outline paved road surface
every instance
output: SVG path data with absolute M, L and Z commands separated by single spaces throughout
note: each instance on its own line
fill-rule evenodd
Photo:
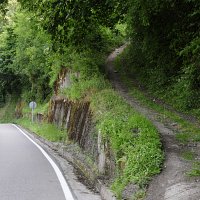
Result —
M 72 200 L 74 199 L 65 180 L 60 171 L 56 165 L 50 157 L 43 150 L 19 129 L 13 125 L 3 124 L 0 127 L 0 200 L 67 200 Z

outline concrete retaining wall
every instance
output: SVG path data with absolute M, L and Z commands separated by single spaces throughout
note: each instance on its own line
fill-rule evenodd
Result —
M 61 97 L 55 97 L 51 99 L 49 107 L 48 118 L 49 123 L 53 123 L 58 127 L 62 129 L 66 129 L 69 140 L 76 142 L 86 153 L 92 157 L 97 166 L 100 175 L 105 175 L 109 177 L 114 176 L 115 166 L 115 162 L 111 150 L 109 146 L 109 140 L 103 139 L 100 131 L 96 130 L 94 123 L 92 121 L 92 114 L 90 110 L 90 103 L 82 101 L 78 102 L 70 101 L 65 98 Z

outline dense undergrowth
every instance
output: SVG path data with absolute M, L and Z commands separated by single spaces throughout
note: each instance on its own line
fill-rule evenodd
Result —
M 121 198 L 122 192 L 126 185 L 130 184 L 130 183 L 139 185 L 141 189 L 144 189 L 146 185 L 152 176 L 160 172 L 163 159 L 163 154 L 160 141 L 159 134 L 153 125 L 144 117 L 135 112 L 130 106 L 126 104 L 122 98 L 113 90 L 109 82 L 101 75 L 94 74 L 93 76 L 83 76 L 79 79 L 73 79 L 71 87 L 67 89 L 62 90 L 61 94 L 66 96 L 68 99 L 77 101 L 86 100 L 91 102 L 91 107 L 96 125 L 97 129 L 101 130 L 102 133 L 105 140 L 108 140 L 116 158 L 117 171 L 116 172 L 116 179 L 112 186 L 113 191 L 117 194 L 118 198 Z M 51 141 L 66 141 L 66 132 L 60 131 L 54 126 L 49 124 L 33 123 L 31 121 L 31 113 L 26 102 L 23 109 L 23 118 L 13 121 L 27 128 L 41 136 Z M 48 104 L 39 104 L 35 112 L 47 114 L 47 110 Z M 86 61 L 90 65 L 94 64 L 94 59 L 90 64 L 91 58 Z M 123 169 L 120 164 L 121 162 L 125 163 Z M 10 112 L 13 113 L 14 109 Z M 14 107 L 15 103 L 12 104 Z
M 151 2 L 145 2 L 138 0 L 130 7 L 128 29 L 130 37 L 130 44 L 124 56 L 123 71 L 137 79 L 137 81 L 143 84 L 148 90 L 171 103 L 179 109 L 186 111 L 196 110 L 194 111 L 199 114 L 200 100 L 200 89 L 199 63 L 200 41 L 200 37 L 199 33 L 200 27 L 199 21 L 200 13 L 200 2 L 197 0 L 192 1 L 188 0 L 170 2 L 172 1 L 167 1 L 155 0 Z
M 152 74 L 153 73 L 158 73 L 154 76 L 146 73 L 151 73 L 151 72 L 142 67 L 138 67 L 137 60 L 135 64 L 131 54 L 131 45 L 116 59 L 116 68 L 120 73 L 124 79 L 125 83 L 126 81 L 130 87 L 131 86 L 130 82 L 138 83 L 131 85 L 138 87 L 143 90 L 151 96 L 159 99 L 165 102 L 173 107 L 178 110 L 184 113 L 194 115 L 198 118 L 200 118 L 200 112 L 198 104 L 198 94 L 193 94 L 192 89 L 185 89 L 191 85 L 186 82 L 179 77 L 174 77 L 173 79 L 168 76 L 164 77 L 159 71 L 153 70 Z M 167 81 L 167 83 L 162 86 L 161 85 L 163 81 Z M 134 87 L 131 88 L 134 90 Z
M 129 89 L 129 93 L 135 98 L 139 100 L 141 104 L 145 105 L 157 111 L 161 114 L 160 116 L 160 120 L 163 121 L 167 119 L 168 118 L 175 122 L 179 124 L 180 131 L 177 135 L 177 139 L 181 140 L 179 141 L 185 143 L 192 141 L 196 142 L 200 141 L 200 132 L 199 127 L 191 122 L 188 121 L 178 114 L 177 110 L 172 108 L 168 110 L 168 106 L 164 103 L 169 103 L 167 100 L 166 102 L 160 104 L 153 100 L 160 97 L 155 94 L 156 93 L 151 93 L 150 91 L 146 90 L 144 92 L 144 88 L 141 87 L 140 83 L 137 82 L 137 85 L 135 79 L 130 77 L 125 74 L 121 73 L 121 78 L 124 83 L 128 88 Z M 116 62 L 117 69 L 120 71 L 120 66 L 122 66 L 121 62 L 119 61 L 120 57 L 119 56 Z M 186 114 L 193 116 L 191 115 L 195 115 L 193 111 L 187 112 L 183 112 L 182 110 L 178 110 Z M 196 115 L 198 122 L 198 116 L 200 115 Z

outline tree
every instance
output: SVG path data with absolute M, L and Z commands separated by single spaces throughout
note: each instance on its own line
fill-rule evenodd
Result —
M 13 0 L 9 2 L 7 12 L 5 16 L 6 22 L 0 35 L 0 55 L 1 59 L 0 66 L 0 70 L 1 80 L 0 87 L 2 91 L 11 93 L 15 90 L 25 90 L 27 99 L 31 98 L 37 98 L 38 100 L 42 100 L 46 98 L 50 91 L 49 84 L 49 72 L 51 69 L 47 64 L 48 55 L 51 50 L 51 41 L 49 35 L 45 33 L 39 24 L 38 20 L 29 12 L 25 12 L 19 9 L 17 2 Z
M 16 35 L 16 52 L 15 59 L 13 63 L 13 69 L 16 74 L 20 74 L 20 76 L 27 77 L 29 81 L 30 85 L 30 95 L 34 98 L 44 99 L 49 94 L 50 90 L 48 83 L 49 83 L 49 73 L 51 69 L 47 63 L 48 56 L 51 50 L 51 40 L 48 34 L 40 27 L 39 23 L 32 13 L 20 11 L 21 12 L 16 14 L 16 23 L 14 28 L 14 32 Z
M 185 94 L 180 103 L 183 108 L 199 107 L 199 102 L 198 98 L 193 98 L 193 96 L 200 96 L 199 86 L 197 83 L 199 82 L 198 67 L 198 60 L 200 28 L 200 1 L 196 0 L 165 1 L 159 0 L 148 1 L 140 0 L 133 0 L 135 1 L 130 1 L 129 20 L 128 26 L 131 39 L 132 59 L 141 77 L 146 80 L 146 85 L 156 91 L 163 87 L 163 92 L 170 87 L 175 88 L 180 91 L 178 93 L 183 94 L 182 89 L 186 84 L 190 86 L 185 88 Z
M 90 41 L 91 35 L 96 36 L 97 40 L 99 36 L 98 31 L 99 25 L 113 27 L 116 22 L 125 16 L 122 14 L 126 7 L 126 3 L 120 1 L 114 0 L 110 1 L 102 0 L 104 1 L 88 0 L 81 1 L 75 0 L 68 1 L 62 0 L 55 0 L 45 1 L 35 0 L 31 1 L 25 0 L 20 0 L 22 6 L 31 10 L 38 16 L 40 17 L 41 23 L 45 29 L 53 36 L 54 42 L 59 41 L 58 45 L 63 44 L 67 45 L 71 44 L 77 46 L 83 45 L 87 45 Z
M 8 93 L 12 93 L 13 91 L 18 92 L 20 89 L 21 84 L 20 83 L 20 77 L 14 73 L 12 69 L 12 65 L 14 60 L 15 54 L 16 36 L 13 31 L 13 24 L 11 20 L 12 16 L 14 13 L 13 7 L 14 9 L 16 6 L 15 1 L 9 1 L 9 4 L 5 8 L 7 11 L 3 18 L 4 19 L 1 25 L 0 40 L 0 88 L 0 92 L 2 93 L 4 97 Z M 9 8 L 11 10 L 8 12 Z

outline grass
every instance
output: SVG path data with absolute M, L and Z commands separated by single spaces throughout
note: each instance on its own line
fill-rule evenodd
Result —
M 131 199 L 132 200 L 143 200 L 144 199 L 146 195 L 146 191 L 142 189 L 140 190 L 137 192 L 135 192 L 137 193 L 133 195 Z
M 123 81 L 127 86 L 129 90 L 130 95 L 139 100 L 141 104 L 146 106 L 152 109 L 157 111 L 160 115 L 157 117 L 159 117 L 161 121 L 166 121 L 164 120 L 169 119 L 173 121 L 174 122 L 178 123 L 179 127 L 179 132 L 181 132 L 177 134 L 176 137 L 180 142 L 187 143 L 191 141 L 196 142 L 200 142 L 200 130 L 198 127 L 191 123 L 185 120 L 180 116 L 174 112 L 171 111 L 166 108 L 165 107 L 164 105 L 160 105 L 149 99 L 144 93 L 145 92 L 140 91 L 137 87 L 132 84 L 130 79 L 129 79 L 125 76 L 123 76 L 122 79 Z
M 192 163 L 192 167 L 186 174 L 187 176 L 192 177 L 199 177 L 200 175 L 200 161 L 195 161 L 196 156 L 194 152 L 188 151 L 186 151 L 181 154 L 181 155 L 185 160 L 193 162 Z
M 15 123 L 19 124 L 42 137 L 50 141 L 54 142 L 58 142 L 65 141 L 66 139 L 67 133 L 58 129 L 58 128 L 51 124 L 45 123 L 39 124 L 41 123 L 32 123 L 30 118 L 30 108 L 24 103 L 23 113 L 24 117 L 19 119 L 15 119 L 15 112 L 17 101 L 15 97 L 10 96 L 7 100 L 7 102 L 4 107 L 0 108 L 0 123 Z M 47 108 L 48 104 L 43 104 L 45 105 L 39 104 L 38 103 L 37 110 L 36 108 L 35 113 L 38 112 L 43 113 L 47 111 Z
M 30 118 L 28 117 L 30 113 L 30 109 L 29 109 L 28 105 L 25 104 L 23 111 L 23 113 L 26 117 L 18 119 L 15 119 L 15 110 L 17 101 L 15 97 L 11 97 L 11 95 L 7 100 L 7 102 L 5 106 L 1 108 L 0 109 L 0 123 L 17 123 L 28 129 L 33 132 L 46 139 L 53 142 L 58 142 L 65 141 L 66 139 L 67 133 L 58 129 L 54 125 L 46 123 L 41 123 L 43 124 L 37 123 L 32 123 Z M 46 108 L 46 104 L 44 105 L 38 105 L 38 107 L 36 111 L 35 112 L 39 111 L 41 112 L 45 110 Z
M 181 143 L 186 145 L 191 139 L 191 135 L 190 134 L 185 132 L 186 133 L 182 132 L 184 133 L 178 133 L 175 135 L 177 140 Z
M 196 161 L 198 162 L 194 162 L 192 168 L 187 174 L 187 175 L 191 177 L 195 177 L 200 176 L 200 161 Z
M 181 155 L 185 160 L 192 161 L 195 159 L 195 154 L 192 152 L 190 151 L 186 151 L 181 154 Z
M 88 79 L 84 79 L 74 82 L 70 88 L 66 88 L 60 91 L 60 94 L 65 96 L 71 99 L 72 100 L 79 100 L 89 98 L 94 94 L 95 94 L 104 89 L 110 87 L 108 81 L 106 81 L 102 76 L 96 77 L 98 76 L 93 76 L 95 77 L 91 77 L 88 81 Z
M 118 198 L 120 199 L 123 190 L 127 184 L 132 183 L 138 184 L 142 189 L 148 182 L 152 176 L 160 172 L 162 161 L 163 163 L 163 153 L 161 149 L 161 144 L 158 131 L 156 129 L 147 119 L 139 114 L 130 107 L 116 92 L 111 89 L 105 89 L 95 94 L 92 98 L 92 106 L 97 124 L 98 129 L 101 131 L 105 139 L 110 141 L 111 146 L 116 158 L 117 162 L 118 163 L 124 162 L 124 166 L 123 168 L 118 164 L 118 169 L 117 177 L 112 186 L 112 190 L 116 193 Z
M 15 121 L 17 122 L 15 123 L 19 124 L 24 127 L 35 133 L 40 136 L 50 141 L 55 142 L 65 142 L 67 134 L 66 131 L 59 130 L 55 125 L 46 123 L 36 123 L 38 122 L 33 123 L 32 124 L 31 119 L 26 118 L 22 118 Z

